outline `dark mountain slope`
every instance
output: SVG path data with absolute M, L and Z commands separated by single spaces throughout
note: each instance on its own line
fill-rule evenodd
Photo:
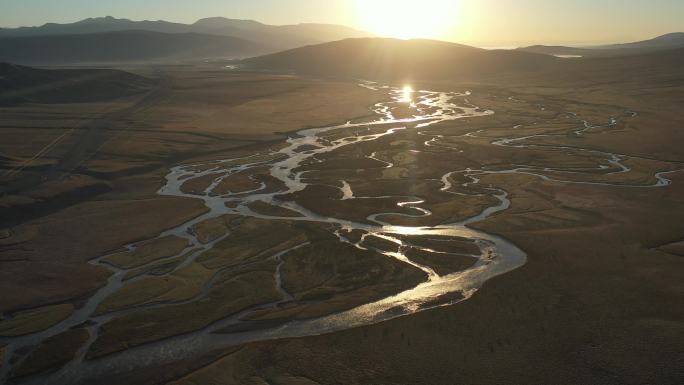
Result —
M 661 49 L 684 48 L 684 32 L 676 32 L 674 33 L 666 34 L 655 38 L 636 42 L 621 44 L 616 44 L 599 46 L 593 48 L 604 49 Z
M 651 83 L 668 87 L 681 83 L 684 78 L 684 48 L 680 48 L 625 56 L 587 58 L 562 61 L 560 66 L 549 73 L 547 78 L 552 78 L 558 81 L 567 81 L 578 86 L 585 84 L 619 83 L 624 84 L 650 79 Z
M 149 90 L 156 84 L 152 80 L 123 71 L 113 70 L 74 69 L 62 70 L 49 70 L 27 67 L 6 63 L 0 63 L 0 106 L 4 106 L 25 103 L 60 103 L 93 102 L 135 95 Z
M 85 34 L 131 30 L 142 30 L 166 33 L 184 33 L 193 32 L 190 26 L 184 24 L 161 21 L 134 21 L 126 19 L 119 19 L 108 16 L 109 17 L 91 18 L 85 19 L 77 22 L 64 24 L 50 23 L 35 27 L 25 27 L 0 29 L 0 37 L 15 37 L 38 36 Z
M 451 79 L 464 77 L 485 76 L 505 71 L 525 72 L 536 71 L 547 67 L 560 59 L 530 53 L 500 50 L 487 50 L 451 43 L 428 40 L 403 40 L 379 38 L 361 38 L 341 41 L 299 48 L 279 53 L 244 60 L 240 62 L 244 69 L 261 70 L 271 70 L 323 76 L 332 76 L 374 79 Z
M 520 51 L 552 55 L 577 55 L 585 57 L 632 56 L 662 50 L 684 48 L 684 33 L 672 33 L 648 40 L 630 43 L 587 47 L 575 47 L 539 45 L 524 47 L 517 49 Z
M 158 60 L 198 60 L 214 58 L 237 58 L 270 52 L 273 48 L 234 37 L 196 34 L 192 33 L 172 34 L 144 31 L 121 31 L 89 34 L 21 37 L 12 37 L 0 38 L 0 60 L 24 64 L 54 64 L 153 61 Z
M 0 37 L 44 36 L 86 34 L 136 30 L 166 33 L 192 33 L 207 34 L 236 37 L 256 42 L 273 48 L 272 52 L 312 44 L 357 37 L 368 36 L 369 34 L 344 26 L 325 24 L 305 24 L 277 26 L 264 24 L 253 20 L 242 20 L 217 17 L 202 19 L 192 24 L 175 23 L 164 21 L 135 21 L 110 17 L 86 19 L 75 23 L 63 24 L 50 23 L 37 27 L 25 27 L 9 29 L 0 29 Z

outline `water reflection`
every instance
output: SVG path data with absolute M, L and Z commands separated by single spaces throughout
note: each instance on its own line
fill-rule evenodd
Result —
M 407 85 L 403 87 L 402 91 L 402 95 L 401 99 L 399 99 L 400 102 L 405 103 L 412 103 L 413 101 L 413 95 L 415 91 L 414 91 L 412 87 Z

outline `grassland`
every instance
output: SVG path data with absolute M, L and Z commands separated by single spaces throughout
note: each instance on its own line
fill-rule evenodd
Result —
M 471 90 L 470 102 L 496 111 L 494 115 L 441 123 L 327 153 L 299 169 L 314 186 L 280 199 L 290 199 L 322 215 L 370 223 L 369 215 L 390 211 L 410 216 L 384 215 L 380 219 L 403 225 L 433 225 L 461 221 L 498 202 L 488 189 L 507 192 L 512 207 L 472 226 L 509 239 L 529 254 L 526 266 L 490 281 L 469 301 L 378 324 L 320 336 L 254 343 L 179 362 L 167 371 L 152 367 L 126 374 L 126 383 L 382 384 L 499 383 L 678 383 L 682 375 L 684 301 L 681 214 L 684 210 L 684 172 L 668 174 L 673 184 L 666 188 L 627 187 L 653 185 L 656 172 L 682 169 L 682 83 L 674 77 L 613 75 L 606 82 L 574 77 L 510 79 L 496 83 L 415 82 L 414 88 Z M 155 195 L 168 168 L 181 162 L 238 157 L 281 146 L 284 131 L 367 116 L 367 106 L 382 96 L 346 83 L 261 74 L 237 74 L 206 68 L 167 68 L 161 99 L 103 121 L 98 112 L 77 121 L 89 140 L 68 136 L 46 156 L 30 162 L 31 167 L 3 178 L 13 187 L 3 198 L 3 210 L 35 208 L 33 216 L 2 224 L 0 286 L 16 296 L 0 298 L 1 329 L 13 335 L 47 328 L 69 314 L 26 310 L 60 302 L 71 309 L 104 283 L 109 273 L 86 262 L 109 252 L 112 264 L 129 269 L 130 284 L 107 299 L 98 312 L 123 311 L 103 325 L 87 359 L 101 358 L 154 341 L 201 330 L 211 324 L 250 309 L 244 320 L 278 321 L 326 315 L 406 289 L 425 279 L 423 272 L 375 253 L 336 242 L 333 226 L 226 216 L 203 222 L 191 229 L 202 244 L 217 243 L 191 264 L 179 269 L 179 260 L 158 260 L 183 251 L 188 244 L 173 238 L 147 243 L 163 231 L 206 212 L 199 200 L 163 198 Z M 6 171 L 14 168 L 65 132 L 58 123 L 98 106 L 67 106 L 59 116 L 57 108 L 31 105 L 4 110 L 1 120 L 13 142 L 0 146 Z M 409 257 L 442 275 L 469 268 L 477 251 L 472 242 L 405 237 Z M 84 335 L 78 328 L 36 347 L 22 373 L 49 370 L 71 356 Z M 217 193 L 246 192 L 264 181 L 272 192 L 279 188 L 263 168 L 231 176 Z M 441 190 L 444 175 L 468 168 L 481 171 L 479 186 L 462 185 L 471 181 L 463 172 L 450 174 L 451 189 Z M 601 126 L 630 110 L 639 115 L 577 134 L 582 118 Z M 19 140 L 19 128 L 33 134 L 49 132 L 36 146 Z M 623 172 L 600 151 L 619 154 L 632 171 Z M 207 188 L 208 180 L 188 180 L 185 192 L 198 193 Z M 290 214 L 257 203 L 251 207 L 262 214 Z M 545 134 L 501 147 L 493 141 Z M 396 204 L 419 197 L 422 202 L 413 204 L 434 214 Z M 355 198 L 342 200 L 342 180 L 349 184 Z M 36 184 L 35 175 L 49 169 L 55 176 Z M 328 133 L 330 141 L 354 133 L 354 129 Z M 444 258 L 420 252 L 420 247 L 444 251 Z M 387 248 L 378 237 L 370 237 L 365 245 Z M 121 100 L 106 105 L 115 110 L 136 100 Z M 530 173 L 488 173 L 522 167 Z M 120 249 L 131 242 L 140 245 L 134 252 Z M 362 233 L 343 234 L 356 243 Z M 394 166 L 365 157 L 371 153 Z M 28 124 L 25 116 L 45 116 Z
M 12 374 L 14 377 L 23 377 L 51 370 L 57 369 L 71 361 L 76 355 L 79 350 L 89 337 L 89 332 L 85 329 L 71 329 L 48 339 L 41 343 Z
M 285 290 L 293 295 L 296 301 L 313 301 L 313 303 L 302 305 L 297 309 L 287 309 L 288 314 L 297 318 L 312 318 L 343 310 L 408 289 L 425 280 L 425 274 L 400 262 L 389 259 L 375 252 L 359 250 L 352 246 L 333 239 L 325 242 L 319 242 L 292 252 L 286 256 L 283 268 L 283 285 Z
M 210 67 L 170 67 L 154 69 L 128 68 L 155 80 L 156 88 L 149 94 L 93 103 L 49 104 L 23 104 L 1 108 L 0 179 L 0 228 L 5 235 L 0 240 L 2 251 L 0 275 L 3 290 L 15 291 L 17 295 L 0 299 L 0 311 L 7 312 L 80 298 L 98 288 L 108 276 L 108 272 L 85 263 L 90 259 L 118 249 L 123 245 L 153 238 L 162 231 L 203 213 L 204 209 L 200 201 L 160 197 L 155 193 L 167 168 L 180 162 L 209 157 L 213 159 L 243 154 L 251 146 L 268 146 L 285 132 L 311 125 L 336 123 L 352 116 L 368 115 L 367 105 L 382 99 L 383 95 L 342 82 L 313 81 L 287 76 L 233 74 Z M 279 117 L 255 122 L 254 115 Z M 245 122 L 251 122 L 249 132 L 245 132 Z
M 11 318 L 7 317 L 0 318 L 0 336 L 7 337 L 19 336 L 38 332 L 46 329 L 64 320 L 70 316 L 74 309 L 73 305 L 67 304 L 60 304 L 31 309 L 18 312 L 11 314 Z
M 198 296 L 216 273 L 196 263 L 194 263 L 186 267 L 161 276 L 144 277 L 128 285 L 105 300 L 99 307 L 98 312 L 103 313 L 151 303 L 182 302 Z
M 0 291 L 14 295 L 0 297 L 0 326 L 3 336 L 14 336 L 41 331 L 65 319 L 109 279 L 111 272 L 88 262 L 110 253 L 105 262 L 126 270 L 126 289 L 109 297 L 97 310 L 101 314 L 153 304 L 162 306 L 131 318 L 115 318 L 104 327 L 89 356 L 106 354 L 149 341 L 201 328 L 211 322 L 254 305 L 281 299 L 274 282 L 275 262 L 267 260 L 269 250 L 246 248 L 239 241 L 241 235 L 255 235 L 238 229 L 229 243 L 219 244 L 222 255 L 204 254 L 197 263 L 179 269 L 180 258 L 168 258 L 180 253 L 186 256 L 193 252 L 186 240 L 172 236 L 155 240 L 160 233 L 207 212 L 201 200 L 161 197 L 156 194 L 169 167 L 180 163 L 237 157 L 277 146 L 286 133 L 313 125 L 335 124 L 350 118 L 370 115 L 367 106 L 385 98 L 384 94 L 366 90 L 349 83 L 260 74 L 237 74 L 207 66 L 171 66 L 160 68 L 128 68 L 150 79 L 150 92 L 116 99 L 58 104 L 20 104 L 0 107 L 0 185 Z M 25 364 L 15 370 L 21 376 L 50 370 L 63 364 L 83 343 L 82 334 L 69 331 L 32 348 Z M 226 236 L 231 228 L 241 225 L 234 217 L 223 217 L 196 225 L 193 229 L 200 243 L 209 243 Z M 240 192 L 254 189 L 264 183 L 271 189 L 277 187 L 264 171 L 252 179 L 241 173 L 227 179 L 216 191 Z M 278 241 L 269 245 L 268 232 L 261 233 L 273 253 L 307 240 L 302 231 L 286 231 Z M 172 326 L 159 326 L 172 316 L 191 320 Z M 206 299 L 201 303 L 184 303 L 197 297 Z M 139 328 L 141 319 L 149 321 L 148 327 Z M 133 250 L 121 249 L 126 244 L 136 244 Z M 269 159 L 254 157 L 255 162 Z
M 189 242 L 186 239 L 175 236 L 167 236 L 138 244 L 133 251 L 121 252 L 107 256 L 104 261 L 117 267 L 129 269 L 138 267 L 149 264 L 151 262 L 180 254 L 183 250 L 189 246 Z
M 558 182 L 527 174 L 482 174 L 480 186 L 492 186 L 506 191 L 512 203 L 511 208 L 473 226 L 509 238 L 529 254 L 527 266 L 487 283 L 473 298 L 456 306 L 437 309 L 379 324 L 322 336 L 249 344 L 238 350 L 226 350 L 226 356 L 178 377 L 177 384 L 194 384 L 208 379 L 230 383 L 278 383 L 279 377 L 317 384 L 565 383 L 678 383 L 682 375 L 683 315 L 680 303 L 684 299 L 681 213 L 683 209 L 684 172 L 667 174 L 673 185 L 666 188 L 625 187 L 653 185 L 655 172 L 682 169 L 684 158 L 680 149 L 682 117 L 677 106 L 684 102 L 681 81 L 676 72 L 651 72 L 639 79 L 602 71 L 603 83 L 592 77 L 567 74 L 550 80 L 546 75 L 485 85 L 467 84 L 473 92 L 469 101 L 497 111 L 493 116 L 438 124 L 423 131 L 443 136 L 436 143 L 459 149 L 445 157 L 439 147 L 424 148 L 425 137 L 393 137 L 394 144 L 367 144 L 380 160 L 401 161 L 394 153 L 399 146 L 428 153 L 414 155 L 400 173 L 382 172 L 380 163 L 325 170 L 330 176 L 311 174 L 307 177 L 328 186 L 340 186 L 338 179 L 348 181 L 356 196 L 372 195 L 392 186 L 385 178 L 411 181 L 401 194 L 422 196 L 419 177 L 440 178 L 444 172 L 469 168 L 499 171 L 523 164 Z M 339 187 L 329 187 L 299 198 L 300 203 L 334 216 L 346 212 L 333 202 L 340 197 Z M 572 133 L 582 124 L 566 114 L 572 112 L 598 126 L 627 111 L 639 113 L 612 126 L 592 129 L 580 135 Z M 491 145 L 500 137 L 523 137 L 537 134 L 553 135 L 521 142 L 540 147 L 517 148 Z M 620 154 L 632 171 L 626 174 L 605 161 L 606 155 L 581 151 L 579 147 Z M 472 194 L 478 191 L 459 185 L 470 180 L 455 173 L 451 192 Z M 361 180 L 383 176 L 383 189 L 366 189 L 353 178 Z M 447 89 L 455 85 L 430 83 L 424 88 Z M 361 234 L 343 234 L 356 242 Z M 566 168 L 562 171 L 544 171 L 551 166 Z M 567 147 L 565 151 L 554 150 L 547 145 Z M 357 218 L 364 219 L 363 203 Z M 597 164 L 606 164 L 606 169 L 595 170 Z M 347 164 L 338 156 L 336 164 Z

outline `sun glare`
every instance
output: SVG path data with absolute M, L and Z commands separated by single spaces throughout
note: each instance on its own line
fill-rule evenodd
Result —
M 357 8 L 360 20 L 365 28 L 381 36 L 405 39 L 420 38 L 439 38 L 447 32 L 458 23 L 460 0 L 357 0 Z

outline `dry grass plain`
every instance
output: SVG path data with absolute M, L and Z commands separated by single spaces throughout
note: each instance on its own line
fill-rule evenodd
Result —
M 156 194 L 167 168 L 180 162 L 209 157 L 219 158 L 228 153 L 240 153 L 256 146 L 264 146 L 284 136 L 280 133 L 315 125 L 331 124 L 370 114 L 366 106 L 385 97 L 348 83 L 305 80 L 289 76 L 254 75 L 236 75 L 222 69 L 189 67 L 169 67 L 154 71 L 144 68 L 130 69 L 148 76 L 163 74 L 152 101 L 146 95 L 108 102 L 55 105 L 22 105 L 2 108 L 0 119 L 3 139 L 0 144 L 0 214 L 2 231 L 0 280 L 2 289 L 18 293 L 0 298 L 0 312 L 5 313 L 78 298 L 96 289 L 108 273 L 86 264 L 88 260 L 129 243 L 154 237 L 161 231 L 201 214 L 204 210 L 199 201 L 160 197 Z M 254 124 L 245 129 L 245 123 L 266 115 L 279 117 Z
M 437 145 L 428 150 L 415 132 L 392 137 L 392 142 L 369 143 L 364 152 L 377 151 L 375 157 L 396 163 L 397 146 L 430 152 L 415 154 L 399 177 L 404 183 L 398 188 L 383 179 L 383 165 L 368 163 L 363 170 L 340 168 L 353 154 L 333 153 L 326 159 L 336 170 L 308 176 L 325 186 L 340 186 L 336 179 L 345 179 L 360 196 L 386 191 L 432 198 L 421 186 L 421 178 L 429 178 L 447 171 L 471 167 L 500 170 L 523 164 L 552 180 L 521 174 L 483 174 L 481 185 L 491 185 L 507 190 L 512 202 L 511 208 L 474 226 L 507 237 L 529 254 L 526 266 L 490 282 L 470 300 L 454 306 L 432 310 L 379 324 L 321 336 L 251 344 L 224 352 L 224 357 L 210 363 L 198 361 L 195 369 L 168 384 L 185 385 L 210 383 L 233 384 L 476 384 L 527 383 L 677 384 L 684 375 L 684 318 L 683 253 L 684 171 L 683 134 L 684 119 L 679 108 L 684 102 L 684 89 L 679 70 L 635 77 L 621 73 L 607 74 L 600 84 L 595 78 L 556 78 L 554 83 L 544 76 L 530 80 L 506 79 L 497 84 L 472 84 L 468 85 L 424 84 L 426 89 L 472 88 L 471 102 L 497 111 L 490 117 L 447 122 L 423 131 L 442 135 L 437 144 L 460 152 L 450 152 L 446 166 L 436 160 Z M 339 190 L 320 191 L 326 202 L 317 202 L 302 193 L 301 204 L 334 215 L 347 209 L 331 203 Z M 571 112 L 595 125 L 604 125 L 630 110 L 639 114 L 609 127 L 593 128 L 580 135 L 572 133 L 581 127 L 567 112 Z M 499 137 L 518 138 L 537 134 L 551 135 L 519 142 L 538 146 L 523 148 L 492 146 Z M 605 155 L 577 150 L 582 148 L 619 154 L 633 171 L 626 173 L 605 161 Z M 673 182 L 668 188 L 625 187 L 629 185 L 649 186 L 656 183 L 656 172 L 676 171 L 665 176 Z M 420 206 L 442 214 L 439 202 L 426 201 Z M 380 178 L 378 190 L 364 189 L 364 181 Z M 601 157 L 607 169 L 593 170 Z M 563 166 L 565 171 L 543 171 L 552 166 Z M 566 151 L 551 150 L 548 146 L 566 146 Z
M 135 283 L 139 297 L 120 294 L 102 305 L 101 312 L 137 304 L 191 297 L 203 275 L 195 265 L 179 272 L 172 281 L 154 277 L 174 270 L 173 261 L 151 263 L 185 248 L 185 241 L 171 238 L 155 243 L 144 243 L 163 231 L 200 215 L 206 210 L 199 200 L 163 197 L 156 194 L 169 167 L 179 163 L 208 158 L 222 158 L 277 144 L 287 132 L 313 125 L 333 124 L 369 114 L 367 106 L 383 99 L 384 95 L 343 82 L 311 80 L 262 74 L 239 75 L 211 67 L 128 68 L 155 79 L 156 87 L 146 94 L 93 103 L 49 104 L 23 104 L 1 107 L 0 122 L 3 139 L 0 144 L 0 291 L 13 294 L 0 296 L 0 332 L 6 337 L 40 331 L 60 322 L 106 281 L 111 273 L 88 263 L 91 259 L 116 251 L 108 260 L 109 264 L 130 269 L 127 280 L 147 274 L 151 277 Z M 68 339 L 62 337 L 49 341 L 49 347 L 39 349 L 15 374 L 24 375 L 42 371 L 61 363 L 61 359 L 39 359 Z M 222 236 L 216 223 L 196 227 L 206 242 Z M 134 241 L 142 245 L 134 253 L 118 249 Z M 245 122 L 255 121 L 246 131 Z
M 463 220 L 496 202 L 481 190 L 491 185 L 508 192 L 511 208 L 473 225 L 509 239 L 526 251 L 529 259 L 524 267 L 491 281 L 469 301 L 373 325 L 320 336 L 247 344 L 170 365 L 103 379 L 102 383 L 235 384 L 378 384 L 527 383 L 676 384 L 684 377 L 683 242 L 684 171 L 667 174 L 673 185 L 665 188 L 627 187 L 656 184 L 655 173 L 684 169 L 683 88 L 679 70 L 669 77 L 615 77 L 598 84 L 595 78 L 506 79 L 484 84 L 415 83 L 415 88 L 473 91 L 469 102 L 496 111 L 494 115 L 448 122 L 396 134 L 329 153 L 300 168 L 314 187 L 280 199 L 291 199 L 316 213 L 365 222 L 370 214 L 389 210 L 415 217 L 386 215 L 383 219 L 402 225 L 435 225 Z M 102 131 L 90 141 L 74 136 L 22 171 L 8 175 L 5 209 L 28 214 L 2 225 L 0 287 L 19 293 L 0 301 L 0 328 L 17 334 L 16 318 L 29 314 L 20 327 L 42 328 L 44 306 L 64 303 L 77 306 L 107 278 L 107 273 L 86 263 L 91 259 L 117 250 L 113 264 L 137 269 L 134 253 L 118 250 L 122 245 L 146 240 L 205 211 L 199 200 L 162 198 L 155 194 L 170 166 L 195 160 L 229 158 L 280 145 L 285 131 L 367 117 L 369 106 L 385 97 L 350 83 L 261 74 L 236 74 L 210 68 L 166 67 L 157 100 L 94 125 L 82 120 L 79 131 Z M 373 252 L 350 251 L 329 234 L 331 230 L 287 220 L 273 221 L 226 216 L 203 222 L 192 228 L 203 243 L 218 242 L 183 270 L 153 263 L 181 245 L 150 245 L 148 265 L 131 275 L 140 279 L 107 300 L 99 310 L 103 313 L 155 302 L 169 305 L 111 318 L 87 354 L 91 360 L 150 342 L 193 331 L 252 306 L 280 300 L 274 276 L 278 263 L 268 256 L 308 242 L 282 260 L 283 286 L 296 302 L 250 314 L 249 320 L 270 321 L 321 316 L 400 290 L 424 279 L 419 271 L 392 263 Z M 32 373 L 62 364 L 82 334 L 77 328 L 40 346 L 16 375 Z M 55 112 L 51 106 L 22 106 L 10 111 L 13 121 L 2 122 L 3 129 L 20 138 L 17 121 L 54 138 L 64 133 L 41 121 L 29 124 L 18 118 L 28 107 L 32 117 Z M 480 187 L 464 187 L 463 175 L 452 175 L 453 189 L 440 191 L 441 179 L 446 173 L 467 168 L 498 171 L 521 166 L 547 178 L 521 173 L 482 174 Z M 6 171 L 31 158 L 49 139 L 36 145 L 0 146 Z M 443 273 L 465 269 L 474 261 L 468 256 L 444 262 L 414 250 L 413 257 Z M 407 242 L 460 254 L 474 253 L 470 243 L 407 238 Z M 602 125 L 632 110 L 639 115 L 577 134 L 578 118 Z M 252 190 L 255 181 L 237 173 L 224 189 Z M 633 171 L 624 174 L 599 151 L 619 154 Z M 434 213 L 426 218 L 413 208 L 396 206 L 408 196 L 424 200 L 416 206 Z M 502 138 L 520 138 L 541 134 L 548 135 L 513 143 L 533 145 L 525 148 L 492 144 Z M 211 181 L 191 179 L 183 189 L 189 194 L 202 192 Z M 347 182 L 357 198 L 342 201 L 341 180 Z M 265 214 L 288 214 L 257 203 L 252 209 Z M 35 182 L 35 174 L 48 170 L 48 180 Z M 203 302 L 183 302 L 206 291 Z M 330 133 L 329 140 L 351 133 L 339 131 Z M 87 187 L 102 184 L 102 191 Z

